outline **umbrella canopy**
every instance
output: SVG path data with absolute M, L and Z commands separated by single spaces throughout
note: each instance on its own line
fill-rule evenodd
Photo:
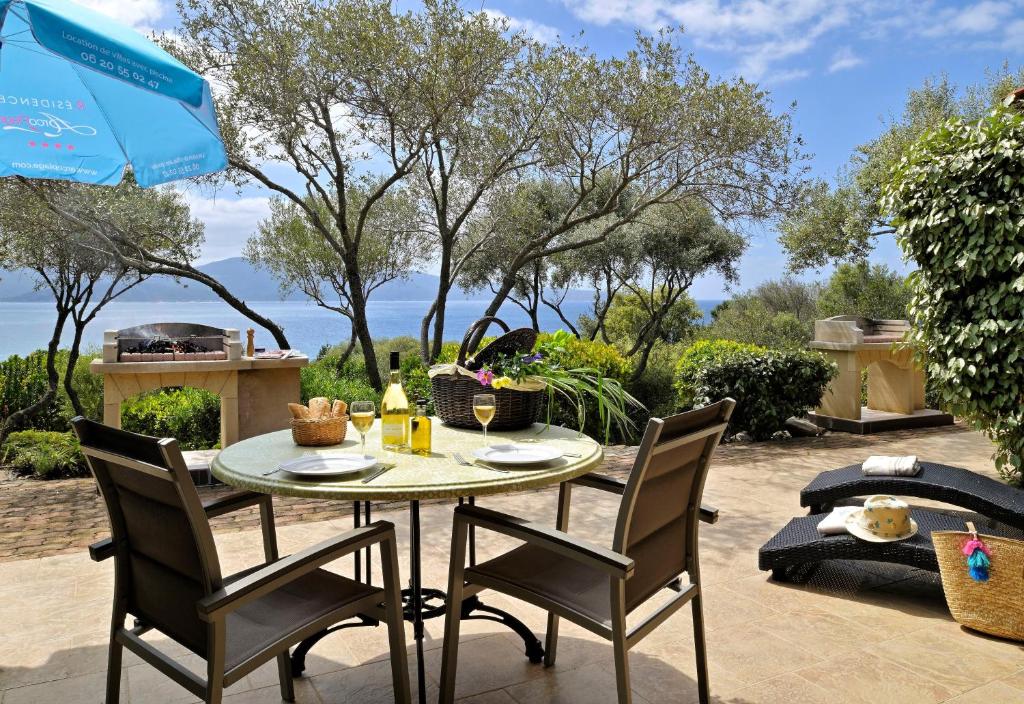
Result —
M 28 178 L 59 179 L 110 186 L 119 183 L 130 164 L 137 182 L 144 187 L 222 170 L 228 165 L 213 106 L 209 83 L 137 32 L 67 0 L 0 0 L 0 176 L 20 175 Z

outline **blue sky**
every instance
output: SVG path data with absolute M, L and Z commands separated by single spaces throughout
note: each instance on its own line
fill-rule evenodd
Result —
M 907 91 L 944 72 L 960 86 L 982 81 L 986 68 L 997 69 L 1006 61 L 1014 69 L 1024 61 L 1024 0 L 577 0 L 469 0 L 465 6 L 507 16 L 513 28 L 526 31 L 546 42 L 558 37 L 583 42 L 602 55 L 620 54 L 632 46 L 635 30 L 653 31 L 664 25 L 683 26 L 681 41 L 709 71 L 724 77 L 739 75 L 768 87 L 779 110 L 796 101 L 795 126 L 814 155 L 811 165 L 815 174 L 832 179 L 856 146 L 879 134 L 885 117 L 900 113 Z M 243 198 L 223 192 L 214 199 L 202 194 L 189 193 L 195 215 L 206 222 L 209 242 L 203 258 L 214 259 L 237 255 L 258 219 L 268 212 L 264 195 L 248 191 Z M 77 0 L 141 29 L 168 28 L 174 25 L 175 13 L 172 0 Z M 785 273 L 785 261 L 773 230 L 754 232 L 749 251 L 742 262 L 740 290 Z M 873 259 L 903 269 L 899 252 L 893 241 L 881 241 Z M 698 298 L 722 298 L 720 283 L 713 279 L 696 282 L 692 294 Z M 811 272 L 809 279 L 827 275 Z

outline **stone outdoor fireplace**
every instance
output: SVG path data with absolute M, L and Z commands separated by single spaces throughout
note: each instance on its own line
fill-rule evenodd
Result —
M 911 328 L 907 320 L 876 320 L 852 316 L 837 316 L 815 322 L 815 338 L 809 345 L 837 364 L 838 376 L 831 382 L 822 399 L 821 406 L 810 416 L 815 423 L 824 428 L 863 434 L 898 429 L 952 424 L 954 419 L 948 414 L 925 407 L 925 373 L 915 364 L 911 350 L 897 345 Z M 867 404 L 862 406 L 862 370 L 867 371 Z
M 121 405 L 123 401 L 140 393 L 161 388 L 189 386 L 209 391 L 220 396 L 221 447 L 226 447 L 242 439 L 265 433 L 288 428 L 291 416 L 286 404 L 300 401 L 300 369 L 309 363 L 306 356 L 293 356 L 283 359 L 260 359 L 244 356 L 239 331 L 185 323 L 158 323 L 104 332 L 103 358 L 91 362 L 90 372 L 104 376 L 104 424 L 114 427 L 121 427 Z

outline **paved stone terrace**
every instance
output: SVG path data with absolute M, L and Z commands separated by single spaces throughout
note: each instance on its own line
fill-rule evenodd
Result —
M 757 548 L 791 516 L 801 514 L 797 491 L 820 470 L 861 460 L 868 454 L 912 453 L 994 475 L 988 442 L 976 433 L 957 427 L 862 437 L 835 435 L 826 438 L 721 448 L 710 475 L 705 500 L 721 508 L 721 522 L 702 528 L 701 541 L 712 692 L 718 704 L 876 704 L 881 701 L 902 704 L 1007 704 L 1024 701 L 1024 650 L 1018 645 L 963 631 L 950 619 L 936 576 L 903 567 L 842 562 L 823 567 L 806 585 L 776 584 L 757 569 Z M 101 702 L 113 571 L 110 563 L 95 564 L 71 542 L 88 543 L 84 533 L 58 548 L 71 553 L 40 559 L 15 559 L 0 563 L 0 704 Z M 547 669 L 527 663 L 517 638 L 497 624 L 475 620 L 464 626 L 457 697 L 466 704 L 602 704 L 615 700 L 610 646 L 583 630 L 564 624 L 557 666 Z M 349 629 L 324 640 L 310 653 L 308 676 L 296 681 L 298 701 L 307 704 L 334 702 L 383 703 L 391 698 L 384 629 Z M 630 652 L 632 683 L 637 704 L 687 704 L 696 700 L 690 616 L 685 608 Z M 279 535 L 283 551 L 292 551 L 347 529 L 352 523 L 345 506 L 330 519 L 310 507 L 282 505 Z M 434 502 L 423 509 L 425 584 L 444 585 L 451 525 L 450 505 Z M 133 656 L 125 656 L 122 702 L 191 702 L 191 696 Z M 607 544 L 617 503 L 614 497 L 575 491 L 571 532 Z M 216 537 L 225 573 L 259 560 L 259 534 L 244 522 L 217 526 Z M 487 498 L 486 506 L 547 522 L 553 520 L 556 492 L 548 490 Z M 277 702 L 276 670 L 270 663 L 227 691 L 232 704 Z M 17 495 L 33 486 L 39 499 L 51 486 L 25 482 L 16 488 L 4 485 L 3 505 L 34 505 L 50 516 L 61 513 L 55 493 L 45 502 Z M 442 622 L 427 621 L 428 701 L 436 701 Z M 540 635 L 545 625 L 542 611 L 487 593 L 484 601 L 512 611 Z M 481 533 L 478 545 L 482 558 L 512 545 L 504 539 Z M 401 544 L 407 545 L 406 513 L 385 509 L 377 514 L 396 523 Z M 77 496 L 89 485 L 67 484 L 64 491 Z M 89 515 L 89 508 L 76 508 L 60 520 Z M 174 643 L 159 641 L 172 652 L 182 652 Z M 183 663 L 199 666 L 195 657 L 184 655 Z M 334 568 L 347 571 L 351 565 L 341 562 Z

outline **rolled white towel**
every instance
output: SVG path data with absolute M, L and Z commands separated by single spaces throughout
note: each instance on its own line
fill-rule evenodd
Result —
M 846 520 L 849 515 L 861 509 L 856 506 L 841 506 L 833 509 L 831 513 L 826 516 L 819 523 L 816 530 L 822 535 L 834 535 L 847 533 Z
M 916 476 L 921 470 L 916 456 L 871 456 L 862 463 L 862 472 L 866 475 L 893 476 Z

